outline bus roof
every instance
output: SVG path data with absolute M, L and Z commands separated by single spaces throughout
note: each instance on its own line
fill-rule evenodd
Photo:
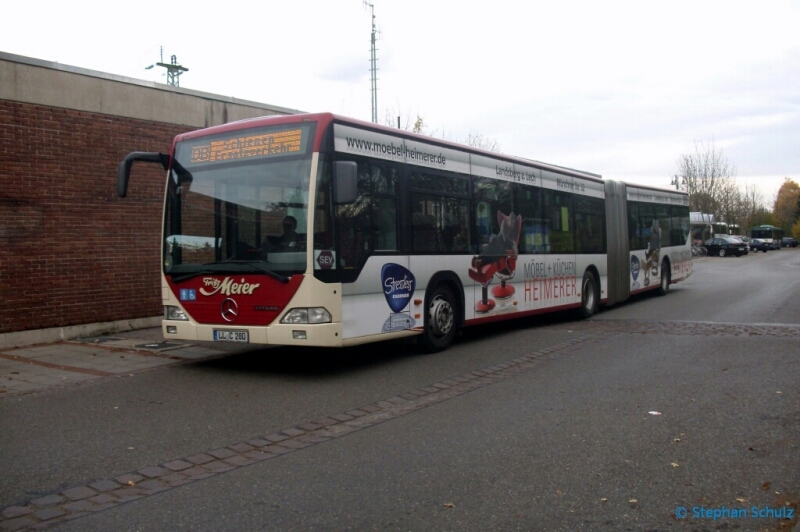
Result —
M 245 129 L 302 122 L 316 122 L 320 124 L 314 144 L 314 151 L 319 151 L 322 138 L 322 132 L 332 123 L 348 125 L 406 139 L 411 139 L 433 145 L 481 155 L 506 162 L 511 162 L 600 182 L 604 182 L 601 175 L 529 159 L 502 154 L 403 130 L 359 120 L 330 113 L 310 113 L 308 114 L 282 115 L 272 115 L 241 120 L 190 132 L 178 135 L 173 142 L 178 142 L 205 136 L 230 132 Z

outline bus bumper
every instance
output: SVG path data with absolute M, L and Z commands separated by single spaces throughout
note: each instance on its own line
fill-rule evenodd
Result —
M 214 330 L 235 331 L 245 331 L 249 334 L 247 343 L 261 345 L 285 345 L 327 347 L 342 347 L 342 336 L 341 323 L 313 324 L 277 324 L 269 326 L 232 326 L 197 324 L 191 322 L 170 320 L 162 320 L 162 332 L 165 340 L 178 340 L 214 342 Z M 218 342 L 229 344 L 238 342 Z

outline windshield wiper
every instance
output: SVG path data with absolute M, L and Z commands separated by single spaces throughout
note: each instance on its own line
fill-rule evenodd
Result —
M 213 269 L 208 268 L 175 276 L 171 279 L 173 283 L 177 284 L 200 275 L 209 275 L 225 273 L 239 273 L 242 271 L 241 266 L 249 266 L 251 270 L 259 271 L 264 273 L 284 284 L 288 283 L 290 279 L 267 268 L 257 263 L 245 261 L 227 261 L 223 263 L 207 263 L 202 266 L 209 266 L 216 265 L 221 267 Z M 237 268 L 233 269 L 223 267 L 227 264 L 237 265 Z
M 289 283 L 289 277 L 284 276 L 273 271 L 269 269 L 257 262 L 247 261 L 225 261 L 226 265 L 231 263 L 241 265 L 249 266 L 257 270 L 265 273 L 271 277 L 285 284 Z
M 177 284 L 197 276 L 202 275 L 209 275 L 221 273 L 215 270 L 206 269 L 198 271 L 175 276 L 171 278 L 172 282 Z

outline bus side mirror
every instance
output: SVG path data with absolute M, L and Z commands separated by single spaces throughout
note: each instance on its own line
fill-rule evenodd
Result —
M 352 161 L 335 161 L 333 164 L 333 196 L 334 204 L 349 204 L 354 202 L 357 197 L 357 163 Z
M 127 193 L 127 188 L 130 176 L 131 167 L 134 161 L 140 161 L 161 164 L 166 171 L 169 165 L 169 155 L 155 152 L 131 152 L 123 159 L 118 168 L 118 196 L 125 197 Z

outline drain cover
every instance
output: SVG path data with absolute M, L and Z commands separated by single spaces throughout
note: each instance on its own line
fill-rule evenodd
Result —
M 136 348 L 143 349 L 156 350 L 160 350 L 182 346 L 183 344 L 172 342 L 168 342 L 154 342 L 142 344 L 135 345 Z
M 113 341 L 119 341 L 123 338 L 116 337 L 102 336 L 97 337 L 93 337 L 77 338 L 73 340 L 74 342 L 87 343 L 103 343 Z

